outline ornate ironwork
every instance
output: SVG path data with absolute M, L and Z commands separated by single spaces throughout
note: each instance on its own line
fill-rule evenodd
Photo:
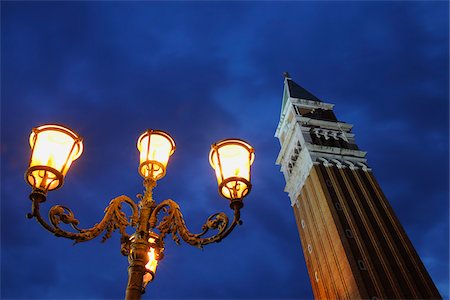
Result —
M 103 219 L 92 227 L 87 229 L 80 229 L 78 226 L 79 222 L 75 217 L 73 212 L 67 207 L 60 205 L 56 205 L 50 208 L 48 215 L 51 225 L 43 219 L 40 213 L 40 205 L 43 196 L 32 193 L 30 197 L 33 202 L 32 211 L 27 217 L 31 218 L 35 217 L 41 225 L 56 236 L 71 239 L 76 243 L 88 241 L 106 232 L 101 241 L 104 242 L 111 237 L 112 232 L 118 229 L 123 237 L 127 237 L 126 228 L 129 226 L 135 227 L 138 221 L 138 208 L 135 202 L 126 196 L 120 196 L 112 200 L 107 207 Z M 122 203 L 128 204 L 130 206 L 132 213 L 128 218 L 122 210 Z M 77 232 L 66 231 L 60 227 L 61 223 L 69 225 Z
M 157 205 L 150 216 L 149 225 L 151 229 L 155 228 L 160 232 L 160 236 L 163 240 L 167 234 L 171 234 L 174 241 L 178 244 L 180 244 L 180 237 L 188 244 L 201 248 L 205 245 L 215 242 L 218 242 L 227 236 L 237 224 L 241 224 L 240 217 L 240 213 L 238 208 L 234 210 L 234 217 L 233 221 L 229 226 L 229 220 L 226 214 L 222 212 L 211 215 L 202 227 L 202 232 L 194 234 L 189 231 L 186 225 L 179 206 L 175 201 L 168 199 Z M 202 237 L 211 230 L 218 230 L 216 234 L 209 237 Z M 160 212 L 162 212 L 166 214 L 158 225 L 157 223 L 157 219 Z
M 188 230 L 178 204 L 174 201 L 169 199 L 157 204 L 153 198 L 153 189 L 156 185 L 156 181 L 146 178 L 143 184 L 145 189 L 144 193 L 136 195 L 140 200 L 138 205 L 129 197 L 122 195 L 112 200 L 106 208 L 104 218 L 92 227 L 87 229 L 78 228 L 79 222 L 72 211 L 67 207 L 60 205 L 56 205 L 50 208 L 48 215 L 49 223 L 43 219 L 40 213 L 40 204 L 46 200 L 46 195 L 45 191 L 34 189 L 30 196 L 32 203 L 32 211 L 27 218 L 34 218 L 46 229 L 56 236 L 71 239 L 76 243 L 88 241 L 95 238 L 104 233 L 102 240 L 104 243 L 118 228 L 121 235 L 121 253 L 129 258 L 129 279 L 126 292 L 126 299 L 140 299 L 145 287 L 143 280 L 144 273 L 150 272 L 145 267 L 148 261 L 147 253 L 150 248 L 149 236 L 151 231 L 159 230 L 159 239 L 150 246 L 157 247 L 157 260 L 163 259 L 163 255 L 161 250 L 164 246 L 163 240 L 167 235 L 171 234 L 173 240 L 180 245 L 180 238 L 188 244 L 201 248 L 205 245 L 220 241 L 228 235 L 237 224 L 241 224 L 240 217 L 241 199 L 232 201 L 230 205 L 234 212 L 233 220 L 231 224 L 226 214 L 222 212 L 211 215 L 202 227 L 200 233 L 193 234 Z M 127 216 L 123 210 L 123 204 L 127 204 L 131 209 L 131 215 Z M 129 226 L 135 228 L 136 231 L 131 239 L 126 230 Z M 61 223 L 72 227 L 73 231 L 69 231 L 60 227 Z M 218 231 L 208 238 L 207 234 L 211 231 Z M 158 224 L 159 215 L 163 215 L 162 220 Z

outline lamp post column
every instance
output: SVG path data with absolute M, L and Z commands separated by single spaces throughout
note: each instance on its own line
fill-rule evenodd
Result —
M 127 300 L 140 300 L 141 298 L 143 286 L 143 277 L 146 272 L 145 266 L 148 261 L 148 254 L 149 248 L 148 241 L 145 237 L 139 236 L 131 245 L 131 249 L 130 253 L 128 257 L 129 262 L 128 275 L 129 275 L 125 298 Z
M 145 267 L 149 260 L 148 253 L 150 249 L 149 236 L 149 221 L 151 213 L 155 206 L 152 193 L 153 189 L 156 185 L 156 181 L 147 177 L 144 181 L 145 192 L 143 196 L 138 196 L 142 199 L 139 204 L 140 212 L 139 220 L 135 235 L 131 242 L 130 248 L 130 252 L 128 256 L 129 265 L 128 272 L 128 281 L 125 298 L 127 300 L 140 300 L 143 290 L 143 277 L 147 271 Z

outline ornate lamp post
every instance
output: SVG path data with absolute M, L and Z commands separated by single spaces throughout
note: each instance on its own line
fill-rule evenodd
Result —
M 128 272 L 129 276 L 125 299 L 140 299 L 148 282 L 153 280 L 158 262 L 163 258 L 164 239 L 169 233 L 178 245 L 182 238 L 186 243 L 198 247 L 220 241 L 228 235 L 237 224 L 241 225 L 240 210 L 243 205 L 243 198 L 251 191 L 250 171 L 254 158 L 254 149 L 246 142 L 236 139 L 224 140 L 212 145 L 210 156 L 210 162 L 216 173 L 220 195 L 230 200 L 230 206 L 234 213 L 231 224 L 226 214 L 222 212 L 211 215 L 202 227 L 202 232 L 195 234 L 190 232 L 186 226 L 178 204 L 169 199 L 157 204 L 151 195 L 158 179 L 164 177 L 169 159 L 175 150 L 175 143 L 168 133 L 158 130 L 147 130 L 139 138 L 137 144 L 140 156 L 139 174 L 143 177 L 144 195 L 137 195 L 140 200 L 138 205 L 128 197 L 123 195 L 113 199 L 105 210 L 105 214 L 102 220 L 91 228 L 85 229 L 78 228 L 79 222 L 69 208 L 59 205 L 51 207 L 48 214 L 49 223 L 44 220 L 40 213 L 40 206 L 46 199 L 48 191 L 61 187 L 71 163 L 81 155 L 83 148 L 82 139 L 74 131 L 59 125 L 44 125 L 33 129 L 30 138 L 31 153 L 29 165 L 24 178 L 32 187 L 30 198 L 32 202 L 32 212 L 28 214 L 28 218 L 35 218 L 46 229 L 58 237 L 64 237 L 75 241 L 75 243 L 88 241 L 104 233 L 102 242 L 106 241 L 115 230 L 119 229 L 121 236 L 121 254 L 128 256 L 129 264 Z M 127 216 L 122 210 L 122 203 L 131 207 L 131 215 Z M 61 223 L 72 225 L 73 231 L 68 231 L 60 227 Z M 135 228 L 135 233 L 131 236 L 125 231 L 128 226 Z M 211 230 L 217 230 L 214 235 L 206 235 Z M 159 220 L 160 213 L 165 216 Z

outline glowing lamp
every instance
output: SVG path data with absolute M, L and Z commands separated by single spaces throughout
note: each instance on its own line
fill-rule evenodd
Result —
M 241 200 L 251 191 L 250 174 L 250 169 L 254 159 L 254 148 L 247 143 L 238 139 L 227 139 L 212 145 L 209 157 L 210 163 L 215 171 L 218 182 L 218 190 L 220 195 L 230 200 Z
M 31 150 L 31 155 L 28 168 L 25 174 L 26 181 L 36 190 L 45 193 L 48 191 L 56 189 L 62 186 L 64 178 L 68 171 L 72 162 L 80 156 L 83 150 L 83 146 L 81 137 L 73 131 L 63 126 L 50 124 L 52 125 L 44 125 L 33 129 L 29 139 Z
M 154 279 L 158 262 L 161 258 L 162 260 L 164 248 L 160 245 L 159 241 L 159 237 L 156 233 L 152 232 L 150 232 L 150 237 L 148 241 L 149 241 L 150 247 L 148 254 L 148 262 L 145 267 L 147 271 L 144 275 L 143 279 L 144 287 L 151 281 Z
M 157 180 L 164 177 L 169 158 L 175 150 L 175 142 L 166 132 L 158 130 L 153 130 L 149 129 L 138 138 L 137 147 L 140 152 L 140 161 L 139 172 L 142 177 Z

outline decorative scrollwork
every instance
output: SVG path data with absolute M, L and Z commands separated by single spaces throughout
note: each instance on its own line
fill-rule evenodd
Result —
M 221 232 L 225 230 L 228 223 L 228 219 L 227 215 L 222 212 L 218 213 L 216 213 L 210 216 L 202 227 L 203 232 L 199 235 L 203 235 L 208 232 L 209 229 L 218 229 L 220 233 Z
M 58 205 L 56 205 L 51 208 L 49 212 L 49 217 L 50 221 L 54 227 L 58 227 L 59 223 L 62 222 L 66 224 L 70 224 L 74 229 L 80 232 L 81 231 L 83 231 L 76 226 L 80 223 L 79 222 L 74 216 L 73 212 L 68 208 L 64 206 Z
M 211 215 L 202 227 L 202 232 L 195 234 L 192 233 L 188 230 L 178 204 L 172 200 L 168 199 L 158 204 L 152 212 L 149 221 L 149 227 L 158 229 L 160 232 L 160 238 L 163 239 L 169 232 L 172 236 L 172 238 L 178 245 L 180 242 L 180 237 L 188 244 L 201 248 L 205 245 L 215 242 L 218 242 L 228 235 L 236 225 L 240 223 L 240 216 L 239 209 L 235 209 L 233 222 L 229 225 L 229 220 L 226 214 L 222 212 Z M 210 237 L 202 237 L 211 230 L 217 230 L 218 232 L 214 235 Z M 158 215 L 161 211 L 166 214 L 158 225 L 156 224 L 158 220 Z
M 229 203 L 234 212 L 234 217 L 231 223 L 225 213 L 221 212 L 211 215 L 201 227 L 201 232 L 196 234 L 192 233 L 187 229 L 183 216 L 177 203 L 169 199 L 157 204 L 153 197 L 153 188 L 157 185 L 155 180 L 147 178 L 144 182 L 144 193 L 137 196 L 140 200 L 139 205 L 126 196 L 120 196 L 112 200 L 106 208 L 104 218 L 92 227 L 87 229 L 78 228 L 79 223 L 74 214 L 69 208 L 61 205 L 56 205 L 50 208 L 48 215 L 49 223 L 44 220 L 40 214 L 40 204 L 46 201 L 46 192 L 36 189 L 29 195 L 32 202 L 32 212 L 28 214 L 28 218 L 36 218 L 41 225 L 56 236 L 71 239 L 76 243 L 88 241 L 104 233 L 102 240 L 104 243 L 118 228 L 121 234 L 121 254 L 128 257 L 129 263 L 129 279 L 126 294 L 126 299 L 139 299 L 150 279 L 143 282 L 145 273 L 150 273 L 153 280 L 154 271 L 146 269 L 146 264 L 149 260 L 147 253 L 153 248 L 154 259 L 159 260 L 163 259 L 164 239 L 168 234 L 172 234 L 172 239 L 179 245 L 181 239 L 191 245 L 201 248 L 207 244 L 219 242 L 229 234 L 237 224 L 241 225 L 240 216 L 240 209 L 243 205 L 242 199 L 235 199 Z M 122 208 L 123 202 L 131 207 L 131 215 L 127 217 Z M 136 231 L 130 238 L 126 231 L 127 226 L 135 227 Z M 67 231 L 60 227 L 61 223 L 71 226 L 76 232 Z M 158 225 L 158 216 L 161 211 L 165 214 Z M 205 237 L 211 230 L 218 231 L 213 236 Z M 159 236 L 153 229 L 160 231 Z
M 105 210 L 105 214 L 102 220 L 91 228 L 87 229 L 82 229 L 78 228 L 79 221 L 75 217 L 73 212 L 67 207 L 60 205 L 53 206 L 49 211 L 50 226 L 41 216 L 39 212 L 39 205 L 40 201 L 33 201 L 33 211 L 31 216 L 36 218 L 40 224 L 55 235 L 61 237 L 72 239 L 77 243 L 90 240 L 98 236 L 103 232 L 106 232 L 102 239 L 102 243 L 111 237 L 112 232 L 119 229 L 123 239 L 130 238 L 126 232 L 126 227 L 129 226 L 136 227 L 138 220 L 138 205 L 132 200 L 125 196 L 119 196 L 111 201 Z M 125 203 L 129 205 L 132 212 L 128 218 L 122 210 L 122 204 Z M 59 226 L 61 222 L 70 226 L 78 232 L 66 231 Z

